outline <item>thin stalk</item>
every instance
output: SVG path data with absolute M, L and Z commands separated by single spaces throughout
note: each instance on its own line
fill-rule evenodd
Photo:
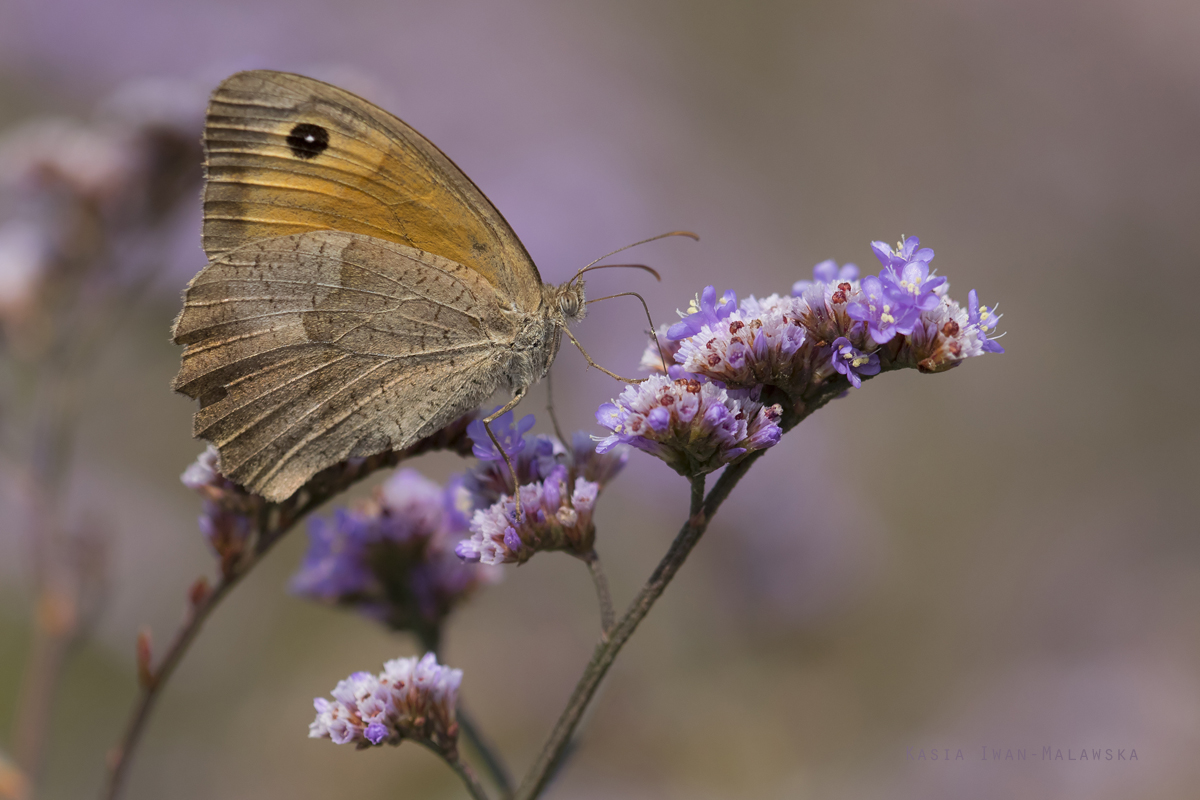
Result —
M 512 780 L 506 766 L 479 729 L 472 716 L 460 705 L 456 712 L 456 717 L 460 730 L 466 740 L 479 756 L 487 773 L 505 798 L 512 794 Z
M 598 553 L 594 549 L 582 558 L 589 569 L 596 590 L 601 619 L 602 641 L 606 641 L 615 622 L 615 610 L 607 577 L 603 569 Z
M 41 777 L 52 707 L 63 669 L 76 638 L 76 629 L 74 625 L 67 627 L 46 622 L 42 619 L 56 612 L 38 611 L 35 615 L 32 644 L 22 679 L 15 725 L 16 737 L 14 759 L 32 786 L 36 786 Z M 46 589 L 38 599 L 38 605 L 43 608 L 67 601 L 54 600 L 53 590 Z M 68 613 L 75 614 L 73 607 Z
M 489 800 L 488 794 L 471 769 L 466 763 L 456 759 L 446 761 L 463 782 L 473 800 Z
M 44 368 L 42 388 L 44 398 L 33 426 L 33 446 L 29 465 L 28 486 L 31 508 L 29 535 L 36 598 L 33 619 L 33 640 L 21 683 L 14 733 L 16 763 L 26 775 L 33 793 L 40 783 L 49 731 L 48 723 L 68 656 L 81 633 L 79 600 L 87 577 L 70 552 L 74 542 L 63 529 L 59 511 L 77 428 L 72 377 L 61 347 L 56 347 Z
M 460 698 L 456 710 L 456 718 L 460 733 L 480 757 L 489 776 L 505 797 L 511 796 L 512 790 L 512 778 L 503 760 L 491 745 Z M 417 633 L 418 640 L 426 652 L 433 652 L 440 663 L 444 663 L 441 650 L 441 630 L 436 628 L 423 631 Z
M 223 578 L 202 601 L 194 606 L 165 653 L 151 680 L 142 686 L 120 742 L 109 755 L 109 774 L 102 797 L 106 800 L 114 800 L 118 795 L 132 760 L 133 753 L 139 743 L 150 716 L 164 687 L 187 652 L 203 624 L 223 599 L 250 570 L 271 545 L 283 537 L 281 533 L 260 553 L 251 556 L 243 568 Z
M 341 463 L 317 474 L 296 495 L 280 503 L 264 503 L 257 513 L 258 535 L 254 548 L 232 567 L 207 595 L 194 604 L 150 679 L 144 682 L 129 717 L 123 736 L 110 755 L 108 776 L 101 798 L 113 800 L 117 797 L 146 724 L 162 690 L 195 639 L 204 623 L 221 601 L 264 556 L 307 514 L 328 500 L 379 469 L 394 466 L 402 460 L 433 450 L 450 450 L 464 455 L 471 450 L 465 428 L 474 415 L 467 415 L 438 432 L 403 450 L 391 451 L 366 458 Z
M 713 516 L 730 492 L 764 451 L 757 451 L 738 464 L 727 468 L 706 498 L 704 494 L 704 476 L 692 478 L 690 514 L 668 551 L 622 617 L 614 624 L 609 638 L 598 643 L 590 660 L 576 686 L 568 703 L 538 757 L 514 795 L 514 800 L 533 800 L 543 791 L 598 687 L 619 652 L 670 582 L 706 529 Z
M 98 611 L 97 587 L 103 583 L 102 562 L 80 556 L 80 540 L 63 529 L 58 512 L 73 456 L 82 392 L 79 387 L 98 353 L 138 305 L 157 274 L 161 259 L 152 254 L 141 266 L 140 275 L 133 285 L 112 291 L 97 290 L 93 279 L 111 274 L 109 241 L 103 236 L 94 240 L 99 211 L 86 202 L 71 238 L 82 241 L 81 252 L 92 252 L 92 259 L 83 266 L 83 274 L 58 286 L 58 297 L 50 296 L 48 313 L 56 335 L 41 358 L 32 362 L 45 400 L 38 404 L 38 418 L 33 425 L 33 444 L 29 468 L 33 511 L 31 529 L 34 581 L 36 593 L 33 643 L 22 683 L 14 733 L 16 760 L 27 776 L 33 797 L 40 781 L 49 731 L 48 723 L 66 662 L 78 641 L 86 634 Z
M 452 758 L 433 744 L 419 739 L 414 740 L 437 755 L 460 777 L 473 800 L 490 800 L 485 789 L 469 766 L 456 756 Z

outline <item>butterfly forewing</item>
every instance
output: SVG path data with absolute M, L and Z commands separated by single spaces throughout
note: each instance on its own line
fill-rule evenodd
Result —
M 194 433 L 218 445 L 224 475 L 271 500 L 287 498 L 317 470 L 346 458 L 409 446 L 485 400 L 503 380 L 503 367 L 515 330 L 496 288 L 477 271 L 432 254 L 360 234 L 322 231 L 254 241 L 223 255 L 198 274 L 189 287 L 173 336 L 186 347 L 175 388 L 201 401 Z
M 508 224 L 477 187 L 435 146 L 400 120 L 357 96 L 319 81 L 285 73 L 254 71 L 235 74 L 218 86 L 209 105 L 204 136 L 207 164 L 203 240 L 210 259 L 254 240 L 321 230 L 337 230 L 380 238 L 433 253 L 473 269 L 518 307 L 531 312 L 542 303 L 541 280 L 533 263 Z

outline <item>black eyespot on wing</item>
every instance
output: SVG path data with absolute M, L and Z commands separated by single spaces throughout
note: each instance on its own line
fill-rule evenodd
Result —
M 293 154 L 297 157 L 305 160 L 314 158 L 328 148 L 329 140 L 329 132 L 321 126 L 309 123 L 299 123 L 293 127 L 287 138 L 287 142 Z

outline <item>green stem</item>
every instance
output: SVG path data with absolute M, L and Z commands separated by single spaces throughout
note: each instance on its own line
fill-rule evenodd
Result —
M 672 579 L 704 532 L 713 516 L 730 492 L 764 451 L 757 451 L 741 462 L 726 469 L 708 495 L 704 497 L 704 476 L 692 478 L 690 514 L 668 551 L 622 617 L 615 623 L 607 640 L 602 639 L 577 684 L 568 703 L 539 755 L 514 796 L 514 800 L 533 800 L 543 791 L 561 758 L 599 685 L 621 649 Z

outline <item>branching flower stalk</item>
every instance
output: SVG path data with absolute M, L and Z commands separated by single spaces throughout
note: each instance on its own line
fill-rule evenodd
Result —
M 542 751 L 514 795 L 514 800 L 537 798 L 556 771 L 597 688 L 623 646 L 686 559 L 726 497 L 768 446 L 825 404 L 883 372 L 913 366 L 924 372 L 943 372 L 971 356 L 1004 351 L 990 335 L 999 321 L 993 310 L 980 306 L 975 291 L 970 292 L 968 310 L 946 297 L 946 279 L 931 275 L 928 265 L 935 253 L 910 236 L 894 248 L 877 241 L 872 246 L 884 269 L 880 278 L 869 276 L 859 285 L 857 266 L 823 262 L 814 269 L 814 280 L 796 282 L 792 298 L 749 299 L 740 305 L 731 291 L 718 302 L 713 287 L 708 287 L 678 324 L 665 331 L 674 365 L 665 365 L 673 386 L 664 379 L 626 390 L 617 404 L 602 405 L 596 419 L 614 433 L 600 444 L 600 450 L 622 440 L 658 456 L 691 479 L 692 495 L 689 517 L 668 551 L 620 620 L 602 637 Z M 727 467 L 709 494 L 704 496 L 704 474 L 732 456 L 739 459 Z M 706 412 L 703 392 L 709 380 L 725 387 L 721 394 L 710 393 Z M 657 341 L 643 357 L 643 365 L 656 370 Z M 764 405 L 737 406 L 743 395 Z M 712 445 L 697 447 L 697 437 L 708 437 Z M 748 422 L 763 420 L 757 433 Z M 742 445 L 758 446 L 748 454 Z M 765 404 L 776 400 L 773 413 Z
M 582 557 L 587 566 L 596 590 L 600 616 L 602 639 L 607 639 L 616 621 L 615 610 L 607 577 L 600 560 L 599 554 L 594 549 Z
M 656 568 L 623 615 L 603 635 L 547 741 L 515 794 L 512 800 L 531 800 L 539 796 L 556 770 L 597 689 L 622 648 L 659 598 L 702 536 L 723 502 L 752 466 L 767 451 L 758 450 L 725 470 L 705 496 L 705 474 L 691 477 L 691 498 L 688 518 Z M 840 393 L 840 389 L 812 399 L 807 413 L 792 416 L 784 425 L 784 433 Z
M 456 710 L 456 717 L 460 733 L 478 756 L 487 775 L 499 790 L 501 797 L 510 797 L 513 791 L 513 781 L 508 767 L 498 751 L 484 734 L 472 715 L 460 702 Z M 417 636 L 423 649 L 441 659 L 440 634 Z M 451 764 L 466 784 L 467 780 L 454 764 Z M 460 760 L 461 765 L 467 768 L 469 777 L 475 778 L 465 763 Z M 468 784 L 473 797 L 477 796 Z
M 242 493 L 237 501 L 245 504 L 243 508 L 253 520 L 253 528 L 248 539 L 241 543 L 227 542 L 234 554 L 217 552 L 221 563 L 221 576 L 211 589 L 202 578 L 192 587 L 186 617 L 157 664 L 149 663 L 149 647 L 139 648 L 140 689 L 121 739 L 109 755 L 109 771 L 102 797 L 111 800 L 117 797 L 146 724 L 163 689 L 188 651 L 204 623 L 225 597 L 297 523 L 316 508 L 378 470 L 394 466 L 401 461 L 432 450 L 450 450 L 465 455 L 471 445 L 464 435 L 470 415 L 407 449 L 341 463 L 318 474 L 295 495 L 282 503 L 269 503 L 255 496 Z
M 470 435 L 479 464 L 443 488 L 406 469 L 389 478 L 370 500 L 311 523 L 309 553 L 293 581 L 293 591 L 314 600 L 354 609 L 396 631 L 412 631 L 428 651 L 422 656 L 389 660 L 381 673 L 354 672 L 337 684 L 329 698 L 317 698 L 309 736 L 366 748 L 412 741 L 433 751 L 457 773 L 474 800 L 487 798 L 486 790 L 458 752 L 459 732 L 470 741 L 505 799 L 538 798 L 562 763 L 583 716 L 611 665 L 687 558 L 732 490 L 767 449 L 816 410 L 885 372 L 911 367 L 927 373 L 947 371 L 970 357 L 1003 351 L 993 334 L 999 317 L 971 292 L 966 309 L 950 298 L 946 281 L 928 268 L 934 253 L 911 236 L 893 248 L 878 241 L 871 245 L 884 270 L 859 281 L 857 266 L 823 262 L 814 269 L 814 281 L 797 281 L 790 296 L 739 299 L 729 291 L 718 301 L 714 287 L 707 287 L 653 350 L 674 362 L 665 364 L 648 351 L 642 365 L 655 374 L 597 410 L 596 421 L 609 431 L 605 438 L 577 435 L 570 444 L 546 435 L 527 437 L 533 417 L 513 423 L 511 412 L 496 420 L 496 436 L 465 420 L 405 452 L 345 463 L 320 474 L 293 499 L 275 505 L 241 491 L 218 475 L 215 452 L 201 458 L 184 479 L 207 498 L 202 527 L 219 559 L 222 575 L 215 589 L 196 583 L 188 617 L 157 667 L 152 664 L 148 638 L 138 639 L 142 690 L 125 738 L 115 755 L 107 797 L 113 798 L 154 702 L 211 610 L 295 523 L 316 506 L 370 472 L 426 449 L 447 448 L 466 454 Z M 462 671 L 437 662 L 442 625 L 454 606 L 506 564 L 522 564 L 540 552 L 560 550 L 585 562 L 596 589 L 601 621 L 600 640 L 541 752 L 514 793 L 503 762 L 457 703 Z M 663 558 L 622 615 L 617 617 L 596 548 L 595 506 L 602 491 L 628 460 L 631 448 L 655 456 L 691 482 L 689 515 Z M 707 475 L 723 470 L 706 494 Z

